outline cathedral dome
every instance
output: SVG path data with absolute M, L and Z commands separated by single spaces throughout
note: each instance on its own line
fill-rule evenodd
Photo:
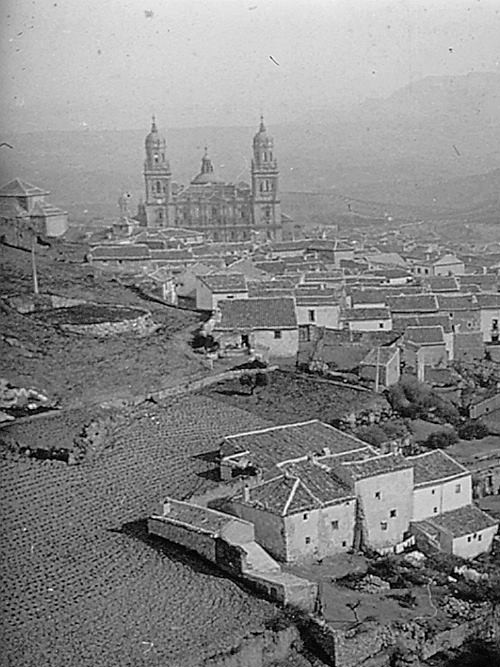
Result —
M 272 139 L 268 136 L 266 128 L 264 122 L 263 116 L 261 116 L 259 129 L 255 136 L 253 140 L 254 146 L 261 145 L 267 145 L 271 143 Z
M 205 148 L 205 152 L 201 164 L 201 170 L 199 174 L 192 179 L 191 184 L 195 185 L 200 184 L 209 184 L 222 183 L 222 180 L 216 177 L 214 173 L 214 168 L 211 160 L 208 156 L 207 148 Z

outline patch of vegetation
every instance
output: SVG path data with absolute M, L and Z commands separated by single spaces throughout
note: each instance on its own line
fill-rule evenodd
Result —
M 426 448 L 431 449 L 443 449 L 457 443 L 459 438 L 454 430 L 448 431 L 442 431 L 431 433 L 428 437 L 423 443 Z
M 396 411 L 403 417 L 415 419 L 416 418 L 425 418 L 433 417 L 443 422 L 457 423 L 459 416 L 457 408 L 449 402 L 444 399 L 428 385 L 418 381 L 415 377 L 407 375 L 402 377 L 399 383 L 390 387 L 387 391 L 387 396 L 392 408 Z
M 391 421 L 387 421 L 367 426 L 362 426 L 356 429 L 354 433 L 360 439 L 374 446 L 379 447 L 383 444 L 391 440 L 395 440 L 407 436 L 408 430 L 405 424 L 401 422 Z
M 458 436 L 462 439 L 466 440 L 481 439 L 486 437 L 489 433 L 489 429 L 484 423 L 479 420 L 469 420 L 462 424 L 458 428 Z
M 255 373 L 257 374 L 251 374 L 247 373 L 243 374 L 240 378 L 240 384 L 244 387 L 248 387 L 250 395 L 253 395 L 256 389 L 267 386 L 269 383 L 269 381 L 266 373 L 260 372 Z

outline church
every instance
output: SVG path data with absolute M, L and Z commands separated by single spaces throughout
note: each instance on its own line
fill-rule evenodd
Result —
M 292 220 L 281 212 L 279 189 L 279 171 L 272 138 L 268 135 L 262 116 L 259 129 L 253 140 L 253 154 L 251 164 L 251 185 L 241 181 L 236 184 L 222 182 L 216 175 L 206 149 L 201 161 L 201 170 L 187 186 L 179 186 L 172 182 L 172 174 L 167 156 L 165 138 L 159 133 L 154 116 L 151 129 L 145 140 L 146 159 L 144 164 L 145 200 L 139 204 L 137 219 L 147 228 L 179 227 L 201 231 L 214 242 L 234 242 L 249 241 L 254 239 L 280 241 L 287 237 Z

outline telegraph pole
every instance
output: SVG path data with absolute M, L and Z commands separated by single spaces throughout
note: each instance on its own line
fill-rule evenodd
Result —
M 379 389 L 379 373 L 380 353 L 380 348 L 381 347 L 377 346 L 376 365 L 375 386 L 375 392 L 378 393 Z
M 32 238 L 31 254 L 32 262 L 32 268 L 33 284 L 34 294 L 38 296 L 39 290 L 38 285 L 38 281 L 36 263 L 35 248 L 36 242 L 36 238 L 34 235 Z

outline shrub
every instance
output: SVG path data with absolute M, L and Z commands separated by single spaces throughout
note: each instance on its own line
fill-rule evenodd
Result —
M 458 441 L 458 436 L 454 430 L 447 431 L 443 431 L 431 433 L 425 441 L 424 446 L 430 449 L 443 449 L 448 447 L 454 444 Z
M 476 439 L 481 439 L 485 437 L 489 434 L 489 429 L 484 423 L 479 420 L 468 420 L 458 428 L 458 434 L 461 439 L 469 440 Z
M 268 382 L 268 375 L 262 372 L 258 372 L 254 375 L 246 373 L 240 377 L 240 384 L 243 386 L 249 387 L 249 394 L 252 396 L 257 388 L 267 386 Z

